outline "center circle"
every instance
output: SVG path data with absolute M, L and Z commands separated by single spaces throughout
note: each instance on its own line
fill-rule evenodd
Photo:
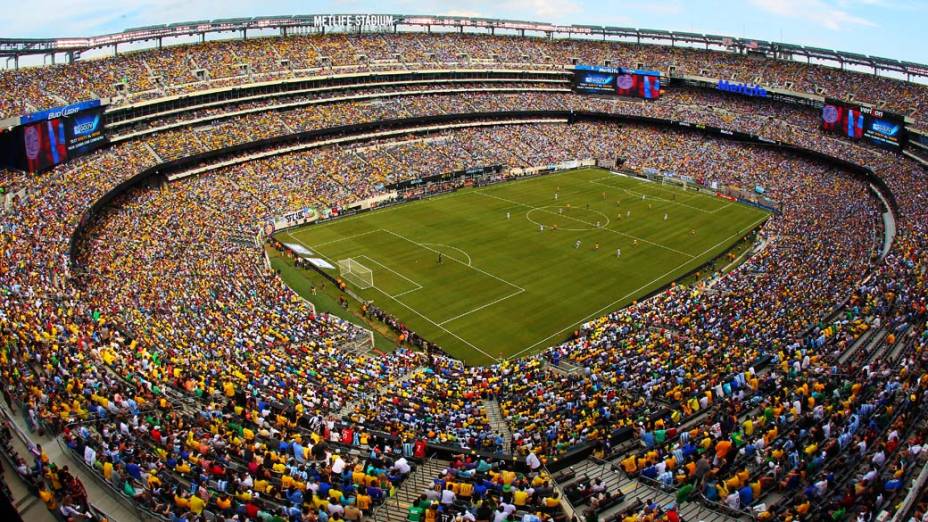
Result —
M 559 205 L 549 205 L 530 209 L 526 212 L 525 216 L 527 220 L 534 224 L 548 228 L 553 224 L 558 224 L 558 230 L 579 232 L 584 231 L 597 230 L 597 220 L 601 229 L 609 225 L 610 220 L 606 214 L 597 210 Z M 560 226 L 565 223 L 568 226 Z

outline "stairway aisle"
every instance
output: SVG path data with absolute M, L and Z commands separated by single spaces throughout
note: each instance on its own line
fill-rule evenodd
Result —
M 383 504 L 375 508 L 371 518 L 376 522 L 406 522 L 408 509 L 424 490 L 433 488 L 433 480 L 440 475 L 442 471 L 450 465 L 449 461 L 438 459 L 432 459 L 426 461 L 417 467 L 396 491 L 396 495 L 385 500 Z
M 512 448 L 512 434 L 506 421 L 502 414 L 499 404 L 497 400 L 484 400 L 483 404 L 490 422 L 491 429 L 502 437 L 504 442 L 503 450 L 503 454 L 510 455 Z

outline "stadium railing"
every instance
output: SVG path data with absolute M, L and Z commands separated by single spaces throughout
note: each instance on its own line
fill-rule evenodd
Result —
M 0 407 L 3 417 L 3 421 L 11 430 L 20 441 L 24 447 L 31 451 L 36 445 L 29 435 L 23 431 L 13 417 L 13 413 L 9 411 L 4 407 Z M 107 513 L 88 499 L 88 507 L 91 513 L 95 516 L 95 520 L 114 520 L 112 516 Z M 4 450 L 4 455 L 10 464 L 12 469 L 16 469 L 17 465 L 13 455 L 8 455 Z M 36 492 L 32 490 L 33 484 L 28 481 L 26 477 L 19 476 L 30 489 L 30 493 L 35 494 Z M 29 419 L 23 408 L 24 404 L 18 401 L 17 406 L 21 412 L 24 412 L 24 419 Z M 68 454 L 69 452 L 62 451 L 62 453 Z M 10 449 L 15 452 L 15 449 L 11 448 Z
M 61 436 L 57 436 L 55 439 L 63 454 L 69 456 L 73 462 L 82 468 L 92 477 L 99 487 L 106 491 L 110 496 L 136 515 L 137 519 L 143 521 L 152 521 L 161 522 L 168 519 L 140 506 L 137 502 L 127 497 L 122 491 L 118 490 L 101 476 L 97 470 L 93 468 L 85 462 L 82 455 L 79 455 L 66 444 Z

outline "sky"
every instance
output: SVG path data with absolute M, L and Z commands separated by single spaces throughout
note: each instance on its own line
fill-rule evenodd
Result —
M 793 43 L 924 63 L 928 63 L 928 0 L 629 0 L 332 0 L 310 1 L 278 0 L 33 0 L 24 5 L 14 0 L 0 1 L 0 37 L 42 37 L 83 36 L 116 32 L 132 27 L 183 21 L 282 14 L 439 14 L 504 18 L 568 24 L 608 25 L 697 32 Z

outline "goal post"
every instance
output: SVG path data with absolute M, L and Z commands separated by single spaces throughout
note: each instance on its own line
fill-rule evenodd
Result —
M 349 258 L 337 261 L 341 277 L 355 286 L 360 289 L 368 289 L 373 287 L 373 274 L 372 270 L 352 258 Z

